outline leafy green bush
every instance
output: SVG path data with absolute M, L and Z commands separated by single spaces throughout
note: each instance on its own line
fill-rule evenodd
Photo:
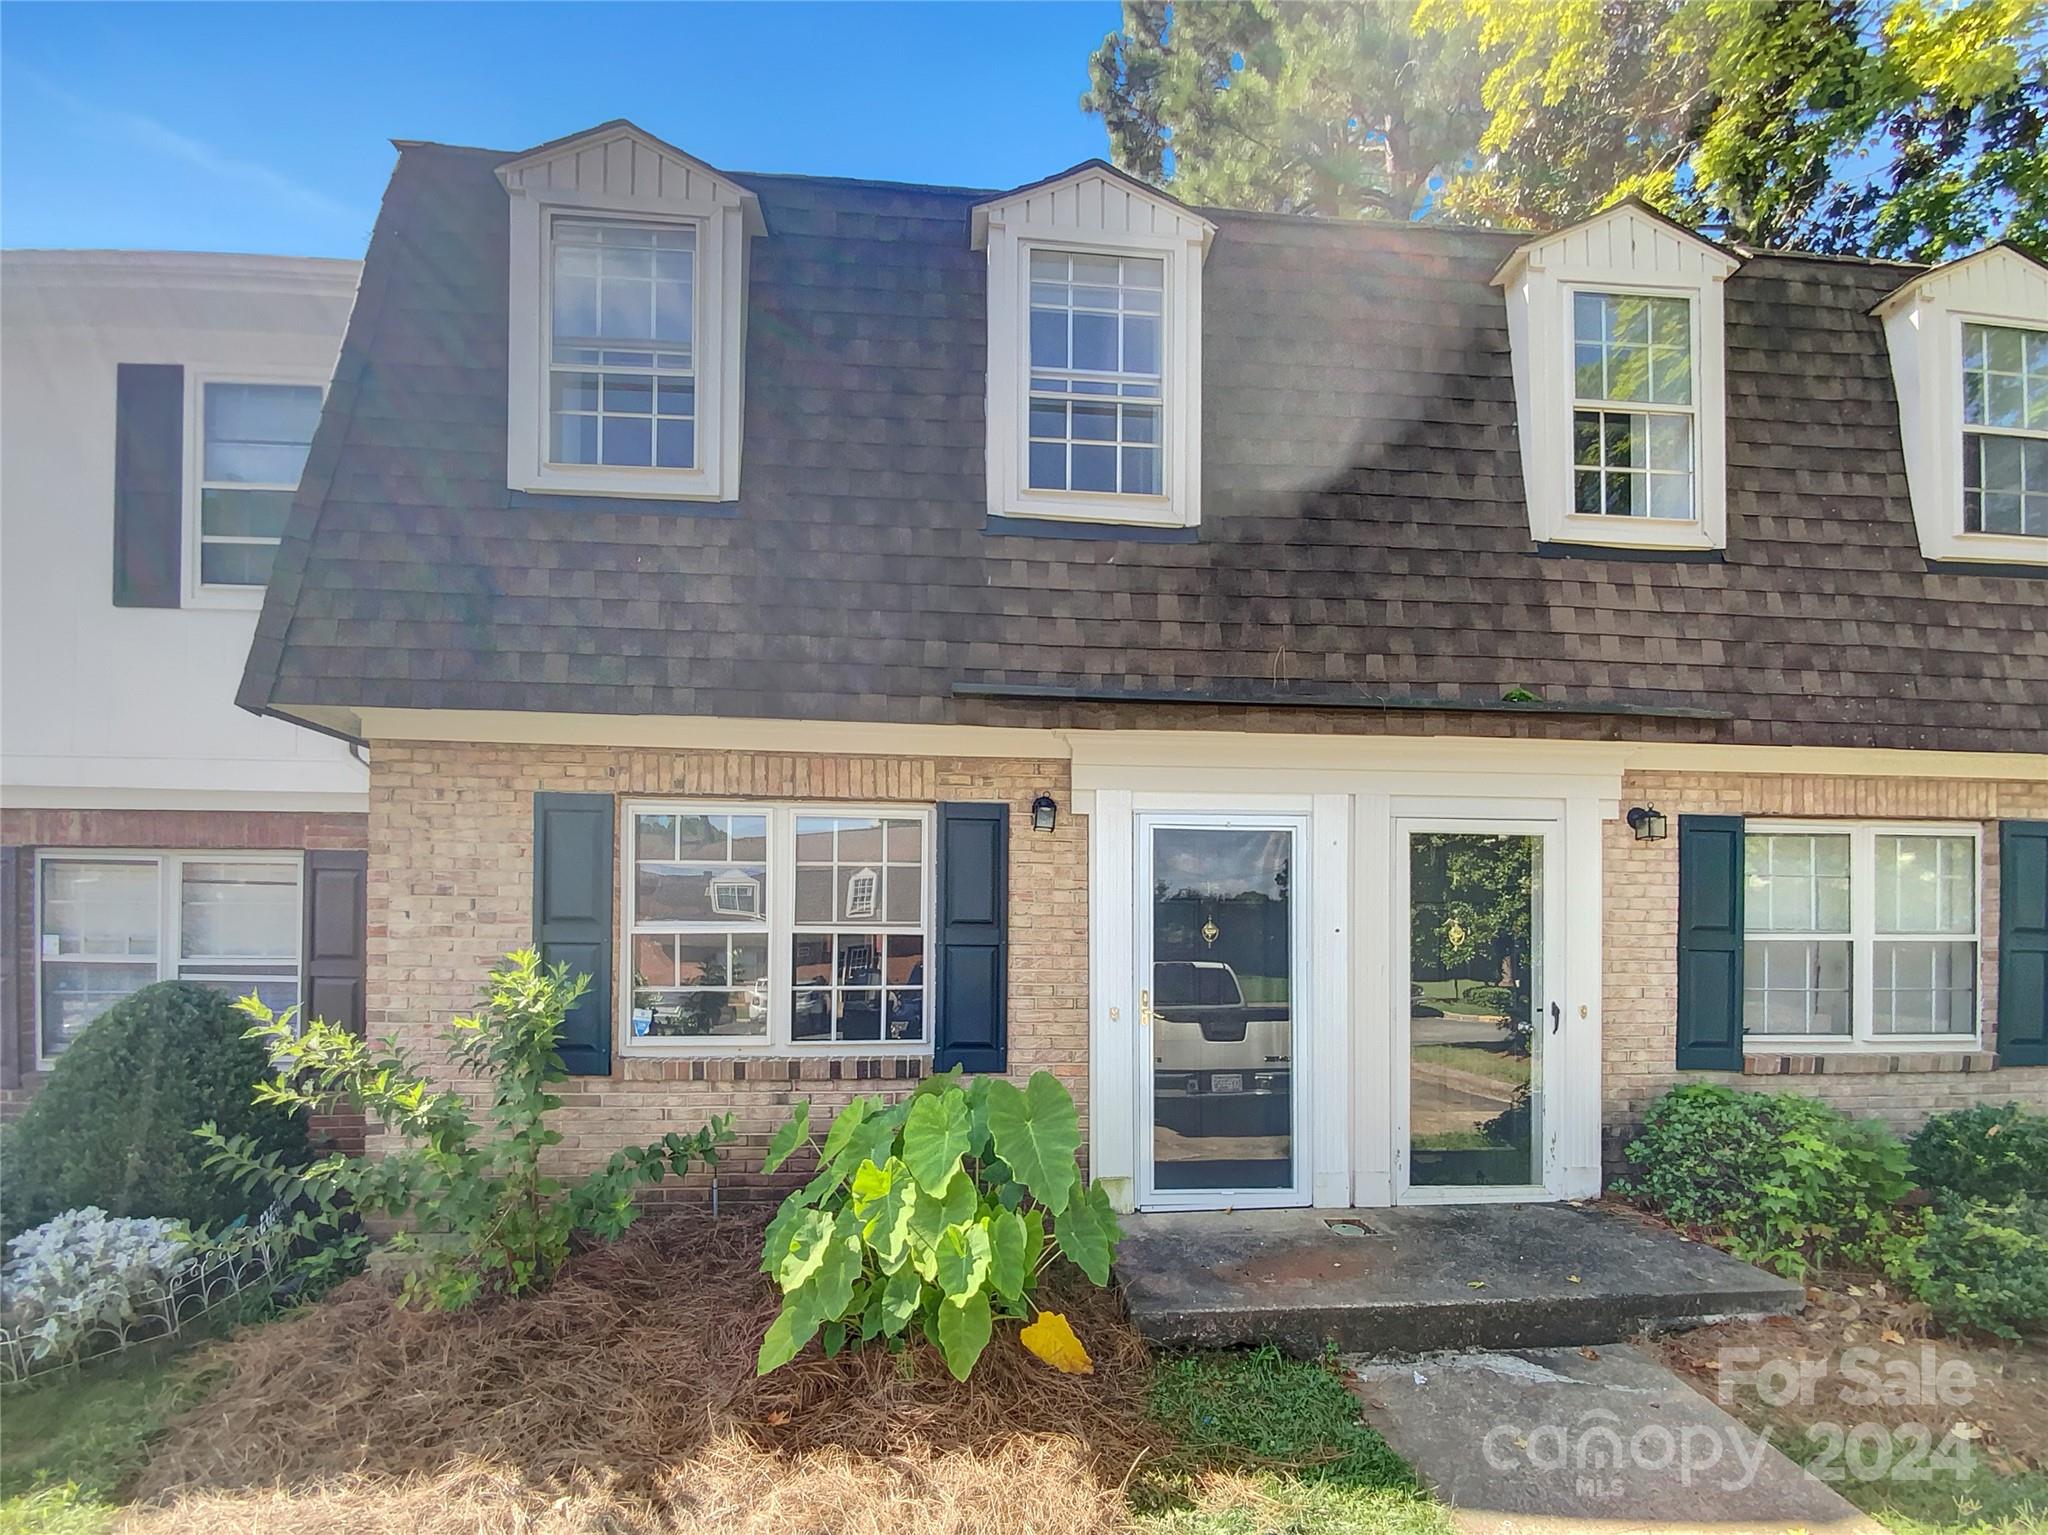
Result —
M 1796 1094 L 1742 1093 L 1718 1085 L 1692 1084 L 1673 1089 L 1650 1106 L 1642 1136 L 1627 1148 L 1638 1175 L 1617 1185 L 1617 1191 L 1646 1201 L 1676 1222 L 1714 1228 L 1737 1255 L 1799 1277 L 1813 1262 L 1877 1262 L 1883 1242 L 1896 1228 L 1895 1205 L 1908 1191 L 1905 1147 L 1879 1123 L 1851 1120 L 1821 1101 Z
M 1915 1180 L 1928 1190 L 1952 1192 L 1965 1198 L 2005 1202 L 2019 1196 L 2048 1201 L 2048 1115 L 2025 1111 L 2017 1102 L 1999 1106 L 1983 1105 L 1931 1117 L 1910 1143 L 1910 1167 Z
M 914 1320 L 942 1355 L 952 1375 L 964 1381 L 991 1338 L 994 1321 L 1032 1316 L 1037 1279 L 1058 1251 L 1100 1285 L 1106 1284 L 1120 1230 L 1101 1185 L 1084 1185 L 1078 1165 L 1079 1122 L 1071 1096 L 1057 1078 L 1040 1070 L 1022 1090 L 1002 1078 L 963 1079 L 958 1071 L 926 1080 L 907 1098 L 887 1107 L 878 1098 L 857 1098 L 836 1116 L 817 1151 L 819 1172 L 785 1200 L 765 1233 L 762 1266 L 784 1292 L 783 1306 L 761 1344 L 756 1369 L 763 1375 L 792 1360 L 816 1336 L 830 1356 L 852 1341 L 898 1340 Z M 1053 1359 L 1058 1343 L 1074 1344 L 1063 1318 L 1047 1313 L 1028 1330 L 1027 1346 L 1061 1368 L 1086 1368 L 1085 1351 Z M 775 1136 L 763 1170 L 772 1173 L 801 1147 L 814 1146 L 806 1100 Z
M 2022 1195 L 2002 1204 L 1945 1193 L 1938 1196 L 1921 1232 L 1891 1244 L 1889 1267 L 1945 1326 L 1977 1328 L 2010 1339 L 2048 1325 L 2048 1202 Z
M 544 1285 L 566 1259 L 577 1234 L 612 1240 L 635 1220 L 634 1190 L 701 1162 L 716 1166 L 719 1146 L 733 1138 L 728 1115 L 687 1137 L 671 1132 L 650 1145 L 621 1149 L 605 1167 L 568 1186 L 541 1171 L 542 1152 L 563 1138 L 545 1120 L 561 1101 L 548 1087 L 567 1078 L 556 1051 L 563 1018 L 588 986 L 587 975 L 570 982 L 566 965 L 544 970 L 535 951 L 525 949 L 491 972 L 482 1012 L 453 1020 L 452 1054 L 465 1073 L 491 1086 L 488 1123 L 479 1125 L 459 1093 L 435 1090 L 415 1062 L 392 1046 L 381 1055 L 347 1030 L 316 1021 L 295 1034 L 289 1013 L 279 1018 L 253 997 L 240 1004 L 280 1063 L 277 1077 L 256 1089 L 263 1102 L 301 1109 L 342 1097 L 395 1132 L 403 1146 L 374 1160 L 333 1155 L 296 1170 L 243 1138 L 207 1126 L 200 1135 L 213 1151 L 208 1164 L 293 1203 L 291 1238 L 318 1250 L 347 1228 L 357 1210 L 405 1222 L 389 1246 L 422 1257 L 406 1272 L 405 1299 L 434 1309 L 457 1310 L 485 1296 L 519 1295 Z
M 193 1136 L 199 1126 L 212 1122 L 286 1166 L 308 1158 L 306 1118 L 294 1105 L 254 1101 L 253 1089 L 272 1069 L 264 1044 L 244 1037 L 246 1024 L 231 999 L 211 989 L 178 980 L 153 984 L 123 999 L 78 1034 L 58 1058 L 48 1080 L 4 1140 L 4 1178 L 0 1178 L 0 1235 L 9 1238 L 69 1210 L 93 1206 L 115 1217 L 158 1217 L 218 1227 L 255 1212 L 234 1180 L 208 1168 L 208 1151 Z

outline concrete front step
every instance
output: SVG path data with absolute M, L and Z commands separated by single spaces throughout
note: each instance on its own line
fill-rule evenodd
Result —
M 1213 1347 L 1271 1343 L 1306 1358 L 1331 1343 L 1346 1352 L 1366 1355 L 1572 1346 L 1620 1341 L 1643 1331 L 1693 1325 L 1724 1317 L 1792 1314 L 1804 1303 L 1803 1287 L 1621 1213 L 1564 1204 L 1486 1204 L 1388 1209 L 1155 1213 L 1126 1217 L 1116 1265 L 1133 1322 L 1149 1341 L 1169 1347 Z

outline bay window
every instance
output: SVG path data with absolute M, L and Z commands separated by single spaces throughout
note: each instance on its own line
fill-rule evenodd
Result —
M 1745 854 L 1744 1033 L 1751 1042 L 1774 1042 L 1790 1047 L 1866 1045 L 1875 1048 L 1972 1041 L 1978 1033 L 1979 839 L 1975 828 L 1750 823 Z
M 627 1051 L 645 1053 L 694 1048 L 854 1046 L 896 1050 L 929 1048 L 924 999 L 931 899 L 931 815 L 922 809 L 634 803 L 625 809 L 627 986 L 623 986 Z
M 301 920 L 301 856 L 240 853 L 52 852 L 40 855 L 37 871 L 37 1001 L 40 1056 L 46 1061 L 58 1055 L 78 1032 L 120 999 L 160 979 L 184 979 L 238 996 L 254 992 L 280 1013 L 300 1000 Z

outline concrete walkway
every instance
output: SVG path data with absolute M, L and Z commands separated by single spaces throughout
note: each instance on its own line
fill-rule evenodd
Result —
M 1332 1340 L 1343 1350 L 1365 1354 L 1557 1346 L 1614 1342 L 1648 1329 L 1695 1324 L 1734 1315 L 1791 1314 L 1804 1303 L 1803 1287 L 1619 1213 L 1563 1204 L 1494 1204 L 1357 1210 L 1273 1210 L 1148 1214 L 1126 1217 L 1116 1267 L 1135 1325 L 1152 1342 L 1169 1346 L 1228 1346 L 1271 1342 L 1306 1358 Z
M 1628 1345 L 1426 1356 L 1410 1361 L 1352 1362 L 1355 1386 L 1368 1420 L 1452 1508 L 1454 1521 L 1466 1535 L 1754 1535 L 1884 1535 L 1880 1526 L 1656 1362 Z

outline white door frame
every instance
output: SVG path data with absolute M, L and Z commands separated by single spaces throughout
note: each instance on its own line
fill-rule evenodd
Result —
M 1152 909 L 1154 832 L 1161 829 L 1286 830 L 1292 838 L 1289 889 L 1289 933 L 1291 1058 L 1289 1066 L 1291 1184 L 1284 1188 L 1158 1189 L 1154 1183 L 1154 1072 L 1152 1031 L 1142 1017 L 1130 1036 L 1135 1057 L 1136 1197 L 1140 1210 L 1298 1207 L 1310 1204 L 1313 1182 L 1311 1141 L 1313 1116 L 1308 1087 L 1313 1080 L 1311 1012 L 1313 1007 L 1310 909 L 1314 880 L 1310 814 L 1278 811 L 1148 809 L 1134 815 L 1133 987 L 1148 993 L 1151 984 L 1154 923 Z
M 1431 813 L 1396 813 L 1392 823 L 1391 870 L 1393 886 L 1388 910 L 1391 1071 L 1392 1196 L 1396 1204 L 1517 1203 L 1568 1197 L 1566 1154 L 1568 1116 L 1578 1112 L 1581 1095 L 1566 1092 L 1564 1014 L 1570 990 L 1565 922 L 1566 820 L 1562 807 L 1547 810 L 1514 803 L 1450 802 L 1431 807 Z M 1540 1183 L 1492 1187 L 1412 1185 L 1410 1154 L 1412 1083 L 1411 994 L 1410 837 L 1417 832 L 1533 836 L 1539 840 L 1544 995 L 1532 998 L 1531 1028 L 1543 1036 L 1536 1053 L 1541 1074 Z

